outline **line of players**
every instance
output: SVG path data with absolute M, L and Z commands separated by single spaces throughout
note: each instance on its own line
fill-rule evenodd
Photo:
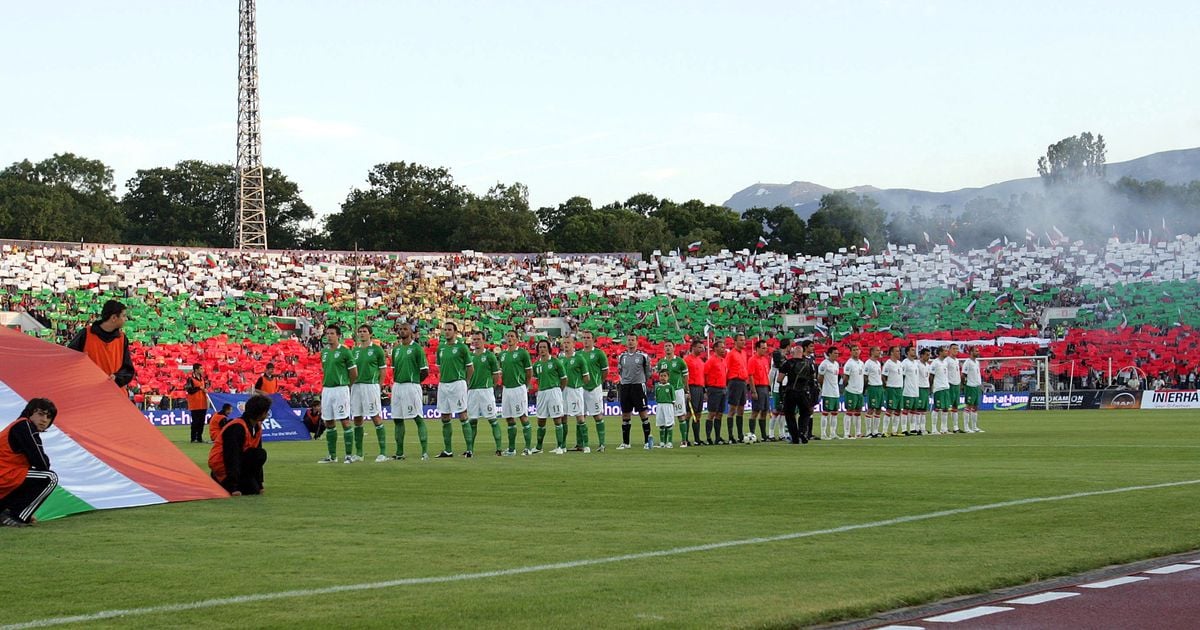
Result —
M 843 366 L 838 363 L 839 349 L 830 347 L 818 368 L 821 405 L 820 440 L 887 437 L 891 436 L 982 432 L 978 424 L 978 408 L 982 390 L 982 378 L 978 348 L 971 347 L 968 358 L 960 362 L 958 344 L 939 345 L 934 351 L 909 346 L 904 350 L 908 355 L 902 358 L 900 345 L 891 347 L 887 359 L 881 362 L 881 348 L 871 348 L 867 360 L 862 360 L 859 345 L 850 346 L 850 355 Z M 838 429 L 839 401 L 844 393 L 845 412 L 840 435 Z M 963 409 L 959 407 L 960 394 L 964 400 Z
M 444 448 L 436 457 L 452 458 L 453 420 L 459 420 L 466 447 L 464 457 L 472 458 L 480 419 L 489 422 L 497 456 L 515 456 L 518 423 L 523 437 L 522 456 L 542 453 L 549 420 L 555 429 L 555 455 L 572 450 L 591 453 L 588 417 L 594 421 L 598 451 L 605 450 L 604 387 L 609 369 L 608 358 L 588 331 L 581 332 L 582 350 L 570 335 L 559 340 L 560 354 L 554 357 L 550 340 L 537 341 L 535 362 L 512 330 L 506 335 L 505 345 L 494 352 L 486 348 L 482 332 L 471 332 L 469 346 L 460 340 L 456 323 L 446 321 L 436 353 L 439 376 L 437 395 Z M 860 360 L 860 349 L 854 345 L 844 368 L 837 363 L 838 349 L 831 346 L 817 372 L 821 398 L 821 439 L 959 432 L 959 387 L 966 377 L 966 403 L 961 432 L 979 432 L 977 411 L 981 383 L 977 349 L 959 368 L 957 345 L 941 346 L 932 360 L 927 350 L 908 349 L 909 357 L 901 360 L 899 346 L 891 348 L 889 359 L 880 363 L 880 348 L 873 348 L 867 361 Z M 778 391 L 776 372 L 782 361 L 782 348 L 770 357 L 762 340 L 748 353 L 745 335 L 738 334 L 730 350 L 718 339 L 710 350 L 696 339 L 682 356 L 676 356 L 673 342 L 666 342 L 656 370 L 658 446 L 673 448 L 677 424 L 682 447 L 784 438 L 782 418 L 769 402 Z M 354 348 L 346 348 L 338 325 L 326 326 L 326 347 L 321 350 L 323 373 L 321 416 L 325 424 L 328 455 L 320 463 L 337 462 L 337 425 L 341 423 L 346 463 L 363 461 L 365 420 L 372 420 L 380 450 L 375 462 L 405 459 L 406 420 L 414 421 L 423 460 L 429 459 L 427 426 L 423 414 L 421 384 L 430 374 L 426 356 L 409 324 L 399 325 L 399 343 L 390 351 L 393 376 L 391 403 L 395 442 L 394 454 L 389 458 L 381 405 L 381 377 L 388 363 L 384 350 L 374 342 L 368 324 L 356 328 Z M 628 430 L 632 410 L 641 415 L 647 450 L 653 446 L 644 404 L 630 409 L 623 402 L 623 448 L 629 448 Z M 842 386 L 847 400 L 842 435 L 838 436 L 837 421 Z M 536 443 L 528 409 L 528 393 L 536 392 Z M 568 450 L 569 419 L 575 419 L 576 446 Z M 751 402 L 749 433 L 743 431 L 745 399 Z M 930 391 L 934 410 L 932 431 L 927 426 Z M 629 335 L 627 352 L 637 353 L 636 336 Z M 498 415 L 493 388 L 503 388 Z M 507 448 L 503 442 L 500 419 L 507 425 Z M 726 422 L 728 442 L 721 437 L 722 416 Z M 700 420 L 704 417 L 705 439 L 700 439 Z M 701 412 L 707 400 L 707 417 Z
M 441 416 L 443 447 L 437 458 L 455 457 L 452 447 L 453 421 L 458 419 L 466 446 L 463 456 L 473 458 L 480 419 L 489 423 L 497 456 L 516 456 L 518 425 L 523 438 L 522 456 L 541 453 L 551 422 L 555 435 L 554 453 L 593 451 L 587 419 L 594 421 L 597 451 L 606 449 L 604 396 L 609 360 L 589 331 L 580 332 L 581 349 L 570 335 L 558 340 L 559 354 L 554 357 L 550 340 L 537 341 L 535 361 L 512 330 L 506 336 L 504 346 L 494 351 L 487 349 L 482 332 L 471 332 L 469 346 L 461 342 L 455 322 L 445 322 L 435 355 L 439 371 L 436 406 Z M 737 443 L 744 439 L 744 408 L 748 397 L 752 404 L 749 436 L 757 419 L 761 435 L 783 436 L 782 418 L 772 415 L 767 429 L 773 378 L 768 375 L 776 358 L 767 355 L 765 342 L 757 342 L 753 355 L 745 349 L 746 336 L 738 334 L 729 352 L 719 340 L 710 351 L 697 339 L 682 356 L 675 355 L 673 342 L 664 343 L 664 354 L 655 368 L 657 443 L 650 435 L 643 381 L 641 403 L 622 400 L 622 448 L 630 448 L 629 431 L 632 412 L 639 413 L 645 437 L 643 447 L 674 448 L 676 427 L 680 428 L 680 446 Z M 389 360 L 384 350 L 373 341 L 370 325 L 358 326 L 353 348 L 345 347 L 340 326 L 326 326 L 326 346 L 320 351 L 323 371 L 321 418 L 325 425 L 327 455 L 319 463 L 337 463 L 338 424 L 344 441 L 344 463 L 363 461 L 365 422 L 372 421 L 380 450 L 374 461 L 405 460 L 406 420 L 414 422 L 421 450 L 420 459 L 429 459 L 428 430 L 423 413 L 421 384 L 430 375 L 425 352 L 408 323 L 398 326 L 399 343 L 390 352 L 393 379 L 391 402 L 395 447 L 390 458 L 381 410 L 381 379 Z M 528 409 L 528 394 L 536 392 L 536 441 Z M 699 427 L 705 399 L 709 404 L 705 426 L 706 440 L 701 440 Z M 570 419 L 575 420 L 576 444 L 572 450 L 567 448 Z M 635 334 L 626 338 L 626 352 L 640 355 Z M 727 403 L 730 411 L 726 419 L 729 443 L 721 437 L 721 423 Z M 494 397 L 494 387 L 503 389 L 499 411 Z M 507 446 L 503 442 L 501 420 L 507 425 Z M 689 440 L 689 423 L 695 439 Z
M 514 331 L 506 334 L 505 345 L 495 351 L 487 349 L 482 332 L 471 332 L 469 346 L 460 339 L 455 322 L 445 322 L 435 356 L 438 369 L 437 408 L 440 413 L 444 448 L 437 458 L 455 457 L 452 447 L 453 421 L 459 420 L 466 446 L 464 457 L 472 458 L 480 419 L 489 423 L 497 456 L 515 456 L 518 423 L 523 437 L 522 455 L 541 454 L 550 420 L 554 427 L 557 455 L 567 452 L 567 418 L 576 418 L 576 450 L 591 453 L 587 417 L 594 419 L 599 451 L 605 450 L 604 383 L 609 368 L 606 354 L 595 346 L 591 332 L 581 333 L 583 348 L 577 351 L 574 339 L 567 336 L 559 341 L 561 353 L 553 357 L 550 340 L 541 340 L 536 344 L 537 360 L 533 360 Z M 338 435 L 334 428 L 341 424 L 346 464 L 363 461 L 365 420 L 373 421 L 380 452 L 374 461 L 405 460 L 406 420 L 415 423 L 423 461 L 429 459 L 428 434 L 422 400 L 421 383 L 430 375 L 425 349 L 416 342 L 412 325 L 400 324 L 398 332 L 399 342 L 391 351 L 392 378 L 391 405 L 395 443 L 393 454 L 388 457 L 386 431 L 381 413 L 381 376 L 389 361 L 383 349 L 373 341 L 370 325 L 357 327 L 354 348 L 346 348 L 338 325 L 326 326 L 326 345 L 321 351 L 323 386 L 321 397 L 321 418 L 324 423 L 328 455 L 318 463 L 336 463 Z M 528 408 L 528 394 L 536 392 L 536 443 Z M 499 415 L 493 388 L 503 388 Z M 507 449 L 503 443 L 500 419 L 507 425 Z

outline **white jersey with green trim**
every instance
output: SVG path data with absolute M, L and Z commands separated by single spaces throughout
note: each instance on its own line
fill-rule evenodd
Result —
M 962 371 L 965 376 L 965 384 L 969 387 L 981 387 L 982 383 L 980 362 L 972 358 L 967 358 L 962 365 Z

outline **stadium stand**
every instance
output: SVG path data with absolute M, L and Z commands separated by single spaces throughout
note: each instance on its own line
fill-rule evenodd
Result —
M 1194 379 L 1199 364 L 1196 329 L 1200 327 L 1200 239 L 1183 235 L 1158 243 L 1109 243 L 1094 250 L 1080 242 L 1041 247 L 1019 244 L 958 252 L 939 245 L 923 252 L 913 245 L 891 246 L 876 255 L 844 250 L 818 257 L 726 251 L 710 256 L 567 255 L 391 254 L 209 251 L 181 248 L 4 242 L 0 247 L 0 310 L 28 313 L 46 328 L 38 334 L 61 343 L 92 318 L 106 298 L 120 299 L 130 307 L 133 322 L 128 328 L 139 373 L 133 396 L 138 403 L 178 398 L 187 366 L 196 361 L 208 365 L 217 389 L 246 391 L 269 360 L 277 364 L 285 394 L 315 391 L 320 367 L 312 352 L 323 324 L 370 322 L 381 343 L 393 343 L 395 322 L 412 320 L 425 332 L 447 319 L 469 322 L 497 340 L 510 329 L 533 335 L 535 318 L 560 317 L 572 328 L 595 331 L 603 348 L 613 354 L 610 340 L 632 330 L 643 336 L 643 349 L 656 357 L 664 340 L 737 331 L 770 339 L 791 334 L 785 314 L 808 314 L 825 342 L 888 346 L 923 339 L 973 340 L 1048 335 L 1060 338 L 1048 348 L 1059 360 L 1051 370 L 1061 373 L 1069 356 L 1085 379 L 1107 369 L 1110 360 L 1170 379 Z M 1046 308 L 1077 308 L 1069 325 L 1045 327 Z M 993 368 L 988 379 L 1012 378 L 1015 366 Z M 1004 354 L 1036 352 L 1036 345 L 1009 346 Z M 312 322 L 308 337 L 296 322 Z

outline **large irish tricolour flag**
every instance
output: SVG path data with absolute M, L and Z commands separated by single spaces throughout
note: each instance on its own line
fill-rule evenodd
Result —
M 41 396 L 53 400 L 59 411 L 55 426 L 41 436 L 53 470 L 60 476 L 60 486 L 35 516 L 45 520 L 85 511 L 149 505 L 229 496 L 143 417 L 120 391 L 85 355 L 0 327 L 0 430 L 16 419 L 29 399 Z

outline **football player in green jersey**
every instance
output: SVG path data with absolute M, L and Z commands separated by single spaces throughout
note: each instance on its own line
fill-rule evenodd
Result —
M 385 453 L 386 436 L 381 413 L 381 400 L 380 379 L 381 373 L 386 366 L 387 359 L 382 348 L 373 341 L 371 326 L 364 324 L 356 328 L 356 343 L 351 353 L 356 366 L 358 376 L 351 388 L 351 411 L 354 421 L 355 461 L 363 461 L 364 420 L 369 417 L 374 424 L 380 452 L 375 461 L 384 462 L 389 460 Z
M 405 420 L 413 419 L 416 424 L 421 451 L 421 460 L 428 460 L 428 435 L 423 411 L 421 383 L 430 375 L 425 349 L 416 342 L 413 327 L 410 323 L 400 323 L 398 331 L 399 344 L 392 349 L 393 384 L 391 394 L 391 412 L 395 431 L 396 453 L 393 458 L 397 460 L 405 460 L 404 447 L 406 432 Z
M 551 343 L 543 338 L 537 342 L 538 361 L 533 366 L 536 382 L 537 397 L 536 412 L 538 420 L 537 443 L 531 454 L 541 453 L 543 442 L 546 432 L 546 420 L 551 419 L 554 424 L 556 439 L 556 446 L 554 453 L 560 455 L 565 453 L 565 412 L 563 400 L 563 390 L 567 382 L 561 361 L 551 355 Z
M 464 436 L 467 441 L 467 450 L 463 456 L 472 458 L 479 419 L 486 419 L 490 424 L 496 448 L 496 455 L 502 455 L 501 433 L 497 417 L 497 411 L 494 388 L 500 385 L 502 373 L 499 362 L 495 354 L 486 348 L 483 331 L 475 330 L 470 336 L 474 372 L 469 384 L 467 404 L 467 413 L 469 424 L 463 424 Z
M 336 462 L 337 433 L 333 430 L 337 421 L 342 424 L 345 449 L 345 463 L 353 463 L 353 432 L 351 428 L 350 387 L 356 380 L 357 370 L 349 349 L 344 346 L 340 327 L 335 324 L 326 325 L 325 336 L 327 347 L 322 349 L 320 354 L 323 372 L 323 386 L 321 399 L 322 409 L 322 419 L 325 423 L 328 455 L 317 463 L 331 463 Z
M 560 358 L 566 374 L 567 384 L 564 393 L 564 403 L 567 420 L 563 431 L 569 432 L 571 419 L 576 422 L 576 446 L 573 450 L 590 454 L 591 450 L 588 444 L 588 433 L 584 411 L 584 391 L 585 377 L 588 373 L 588 367 L 587 360 L 580 354 L 576 352 L 576 343 L 572 335 L 565 335 L 559 339 L 560 351 Z
M 455 457 L 452 450 L 452 420 L 458 418 L 462 423 L 467 423 L 467 383 L 473 375 L 473 362 L 469 348 L 458 337 L 458 325 L 451 321 L 443 323 L 443 337 L 438 346 L 436 357 L 439 373 L 439 383 L 437 391 L 437 407 L 442 416 L 442 431 L 445 449 L 436 457 L 441 458 Z
M 656 371 L 659 376 L 659 381 L 656 386 L 656 403 L 660 404 L 665 403 L 670 404 L 672 411 L 678 418 L 682 440 L 686 443 L 688 432 L 688 419 L 685 412 L 686 402 L 684 389 L 689 373 L 688 366 L 684 359 L 675 355 L 675 343 L 667 340 L 663 345 L 663 355 L 656 367 Z M 657 426 L 660 430 L 660 444 L 669 448 L 670 441 L 664 442 L 662 439 L 668 426 L 673 431 L 674 423 L 665 426 L 660 420 Z M 669 397 L 660 400 L 657 396 L 663 393 L 658 389 L 665 384 L 670 389 L 671 393 Z M 661 382 L 664 375 L 666 376 L 666 383 Z
M 532 429 L 528 417 L 528 386 L 532 378 L 532 363 L 528 350 L 520 345 L 518 334 L 510 330 L 505 334 L 506 345 L 499 357 L 502 374 L 502 387 L 501 414 L 507 424 L 508 449 L 503 452 L 504 456 L 515 456 L 516 432 L 516 420 L 520 421 L 524 442 L 523 455 L 530 455 L 532 448 Z
M 595 423 L 597 442 L 597 452 L 603 452 L 605 448 L 604 399 L 604 387 L 609 369 L 609 364 L 607 356 L 603 351 L 595 347 L 595 339 L 592 331 L 582 331 L 579 336 L 584 348 L 577 354 L 586 361 L 587 371 L 584 377 L 584 415 L 592 417 Z

